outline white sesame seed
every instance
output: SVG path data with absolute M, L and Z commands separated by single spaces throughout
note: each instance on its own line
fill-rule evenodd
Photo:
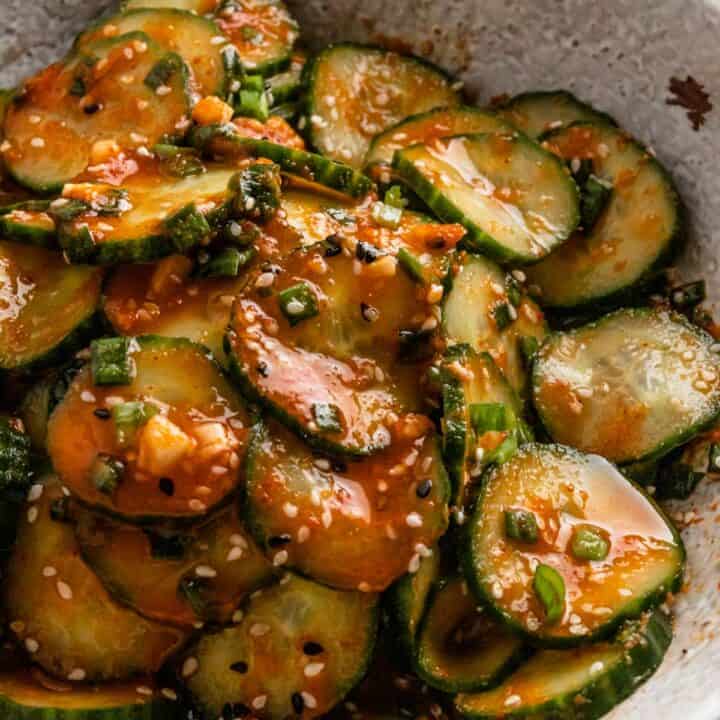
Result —
M 192 510 L 198 512 L 202 512 L 207 509 L 207 505 L 198 499 L 194 498 L 188 502 L 188 507 Z
M 39 645 L 38 641 L 29 637 L 25 639 L 24 644 L 27 651 L 32 654 L 36 653 L 39 649 Z
M 299 528 L 297 535 L 297 541 L 300 545 L 309 539 L 310 534 L 310 529 L 304 525 Z
M 172 701 L 178 701 L 178 696 L 176 692 L 170 688 L 162 688 L 161 693 L 165 698 Z
M 28 502 L 34 502 L 38 500 L 43 494 L 44 486 L 40 483 L 36 483 L 30 486 L 27 497 Z
M 247 540 L 239 533 L 235 533 L 230 536 L 229 541 L 232 546 L 246 549 L 248 546 Z
M 302 691 L 301 696 L 303 699 L 305 706 L 309 709 L 313 709 L 317 707 L 317 700 L 313 695 L 306 691 Z
M 36 506 L 31 506 L 27 512 L 27 519 L 28 523 L 33 524 L 36 520 L 38 516 L 38 510 Z
M 273 284 L 275 277 L 272 272 L 266 272 L 259 275 L 254 285 L 259 288 L 263 288 L 271 286 Z
M 83 681 L 86 677 L 86 671 L 81 668 L 75 668 L 67 675 L 67 679 L 73 681 Z
M 311 662 L 305 666 L 304 671 L 304 675 L 309 678 L 318 676 L 325 668 L 325 663 L 319 662 Z
M 168 86 L 164 85 L 159 85 L 155 91 L 156 95 L 161 96 L 165 96 L 171 93 L 172 89 Z
M 217 576 L 217 571 L 213 568 L 207 565 L 200 565 L 195 568 L 195 573 L 198 577 L 209 578 L 213 578 Z
M 45 147 L 45 141 L 43 138 L 39 137 L 35 137 L 31 139 L 30 145 L 35 148 L 41 148 Z
M 4 153 L 8 151 L 12 146 L 10 142 L 6 140 L 1 143 L 0 145 L 0 151 Z
M 91 391 L 87 390 L 83 390 L 80 396 L 81 400 L 86 403 L 92 403 L 96 402 L 96 397 Z
M 419 569 L 420 565 L 420 555 L 416 552 L 411 558 L 408 565 L 408 573 L 412 574 L 416 573 Z
M 227 38 L 223 36 L 219 35 L 218 35 L 211 38 L 210 43 L 213 45 L 219 45 L 223 44 L 227 42 Z
M 590 668 L 590 674 L 593 675 L 602 672 L 604 669 L 604 663 L 600 661 L 597 661 L 592 664 Z
M 270 630 L 270 626 L 266 624 L 262 623 L 254 623 L 250 628 L 250 635 L 254 637 L 261 637 L 267 634 Z
M 181 670 L 181 674 L 183 678 L 188 678 L 195 674 L 199 668 L 199 663 L 196 657 L 191 656 L 186 659 L 183 664 Z
M 326 507 L 323 511 L 321 517 L 321 521 L 323 525 L 327 530 L 332 524 L 333 519 L 331 509 Z
M 141 695 L 148 696 L 152 696 L 153 692 L 149 687 L 145 686 L 137 686 L 136 688 L 136 692 Z
M 323 458 L 318 458 L 314 461 L 314 465 L 319 469 L 323 471 L 329 471 L 331 468 L 331 464 L 327 459 Z
M 259 710 L 265 707 L 267 700 L 267 695 L 259 695 L 253 699 L 251 704 L 253 708 Z
M 45 566 L 42 572 L 44 577 L 49 578 L 53 577 L 57 575 L 57 571 L 55 567 L 51 566 Z
M 357 587 L 358 591 L 367 593 L 371 591 L 371 587 L 367 582 L 363 581 L 359 583 Z
M 283 505 L 283 513 L 289 518 L 293 518 L 297 517 L 299 511 L 297 506 L 289 502 L 285 502 Z
M 417 528 L 423 526 L 423 519 L 418 513 L 412 512 L 406 516 L 406 522 L 409 527 Z
M 238 560 L 242 558 L 244 553 L 243 548 L 236 546 L 231 548 L 226 557 L 226 562 L 233 562 Z
M 59 579 L 56 584 L 56 588 L 59 595 L 62 599 L 68 601 L 73 598 L 73 593 L 71 587 L 65 582 Z
M 508 707 L 519 704 L 523 701 L 520 696 L 516 694 L 510 696 L 506 699 L 504 704 Z
M 282 550 L 275 554 L 273 560 L 273 564 L 275 567 L 279 567 L 285 564 L 288 560 L 288 553 L 286 550 Z
M 300 314 L 305 311 L 305 305 L 297 299 L 292 299 L 286 306 L 287 312 L 292 315 L 296 315 Z
M 232 621 L 234 624 L 238 624 L 242 621 L 244 617 L 244 613 L 242 610 L 238 609 L 233 613 L 232 617 Z

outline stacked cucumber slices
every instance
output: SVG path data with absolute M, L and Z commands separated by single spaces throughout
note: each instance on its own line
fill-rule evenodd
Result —
M 334 717 L 594 720 L 622 701 L 657 670 L 672 639 L 671 600 L 683 583 L 685 553 L 681 537 L 656 500 L 688 496 L 707 474 L 720 474 L 720 358 L 700 281 L 678 285 L 668 265 L 682 245 L 685 218 L 676 188 L 657 158 L 607 116 L 563 91 L 526 92 L 491 108 L 469 106 L 455 80 L 425 60 L 381 48 L 343 43 L 313 54 L 296 45 L 299 28 L 281 0 L 129 0 L 80 34 L 66 57 L 0 98 L 0 527 L 1 602 L 5 644 L 0 655 L 0 714 L 11 720 L 215 720 Z

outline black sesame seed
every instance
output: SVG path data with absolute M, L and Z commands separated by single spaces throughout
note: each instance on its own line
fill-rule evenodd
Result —
M 310 656 L 314 656 L 322 654 L 324 650 L 323 646 L 316 642 L 312 641 L 309 641 L 304 644 L 303 649 L 304 654 Z
M 233 709 L 231 703 L 225 703 L 222 709 L 221 714 L 223 720 L 233 720 L 234 715 L 233 714 Z
M 336 460 L 332 461 L 331 468 L 333 472 L 338 473 L 343 473 L 347 472 L 347 464 L 342 461 Z
M 266 379 L 269 375 L 269 368 L 267 363 L 261 360 L 256 367 L 258 374 Z
M 433 485 L 432 480 L 427 479 L 419 483 L 416 489 L 416 495 L 422 499 L 427 498 L 431 491 Z
M 443 249 L 446 245 L 446 241 L 442 238 L 436 238 L 426 242 L 427 247 L 434 249 Z
M 291 542 L 292 538 L 289 534 L 284 534 L 282 535 L 270 537 L 268 541 L 268 545 L 272 548 L 277 548 L 282 547 L 286 545 Z
M 342 251 L 342 238 L 338 235 L 334 234 L 327 237 L 324 242 L 325 244 L 324 257 L 333 257 L 339 255 Z
M 84 105 L 83 112 L 88 115 L 92 115 L 98 112 L 102 107 L 97 103 L 90 103 L 92 104 Z
M 163 477 L 159 479 L 158 487 L 161 492 L 171 498 L 174 494 L 175 486 L 171 478 Z
M 378 258 L 380 254 L 377 248 L 367 243 L 361 241 L 356 244 L 356 255 L 357 259 L 369 264 L 373 263 Z
M 247 716 L 251 714 L 250 708 L 246 705 L 242 703 L 233 703 L 232 710 L 235 717 L 243 717 Z
M 303 713 L 305 705 L 304 700 L 302 696 L 299 692 L 294 692 L 291 697 L 292 706 L 296 714 L 300 715 Z
M 230 665 L 231 670 L 238 673 L 243 674 L 247 673 L 249 668 L 247 663 L 243 661 L 239 661 Z
M 111 418 L 111 413 L 108 409 L 104 408 L 98 408 L 93 411 L 93 413 L 96 417 L 102 420 L 107 420 Z

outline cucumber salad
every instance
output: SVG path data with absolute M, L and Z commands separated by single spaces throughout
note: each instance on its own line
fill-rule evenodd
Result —
M 301 45 L 299 27 L 281 0 L 128 0 L 77 36 L 67 56 L 0 96 L 0 604 L 4 640 L 0 652 L 0 715 L 7 720 L 285 720 L 289 718 L 468 720 L 593 720 L 622 702 L 656 671 L 673 639 L 673 597 L 684 584 L 685 550 L 662 502 L 689 496 L 705 476 L 720 473 L 720 348 L 701 280 L 681 282 L 672 266 L 688 226 L 674 181 L 652 152 L 603 112 L 560 90 L 533 91 L 476 107 L 455 78 L 425 60 L 378 47 L 341 43 L 312 52 Z

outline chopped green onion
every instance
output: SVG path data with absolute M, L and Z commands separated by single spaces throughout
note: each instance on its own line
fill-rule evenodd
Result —
M 249 247 L 241 250 L 237 248 L 227 247 L 213 257 L 206 263 L 198 268 L 197 275 L 204 278 L 217 277 L 236 277 L 240 274 L 241 270 L 247 266 L 257 254 L 257 250 L 253 247 Z
M 141 401 L 130 401 L 113 406 L 112 411 L 112 417 L 114 421 L 116 430 L 116 437 L 118 445 L 123 448 L 129 446 L 133 441 L 137 430 L 149 420 L 149 419 L 160 411 L 154 404 Z
M 336 405 L 327 403 L 315 403 L 312 407 L 313 417 L 318 429 L 325 432 L 330 432 L 337 433 L 342 431 L 341 416 L 340 410 Z
M 394 230 L 398 228 L 402 220 L 403 212 L 402 208 L 398 208 L 381 202 L 374 202 L 371 214 L 374 221 L 382 227 Z
M 258 75 L 250 75 L 243 79 L 242 84 L 235 107 L 235 112 L 240 115 L 254 118 L 263 122 L 268 119 L 270 106 L 263 77 Z
M 278 300 L 281 310 L 288 320 L 291 326 L 295 326 L 302 321 L 319 315 L 319 309 L 316 296 L 308 284 L 301 282 L 282 291 L 278 295 Z
M 707 472 L 710 473 L 720 473 L 720 444 L 712 443 L 709 449 L 708 465 Z
M 108 385 L 127 385 L 131 383 L 134 375 L 134 365 L 130 350 L 130 339 L 126 337 L 102 338 L 91 343 L 91 370 L 94 384 L 99 386 Z
M 413 281 L 421 284 L 425 284 L 425 278 L 424 269 L 419 259 L 405 248 L 401 248 L 398 253 L 397 258 L 400 265 L 407 273 Z
M 498 330 L 502 331 L 510 325 L 517 316 L 517 314 L 513 307 L 508 303 L 501 303 L 494 308 L 492 312 L 493 317 Z
M 521 336 L 518 341 L 521 355 L 526 368 L 531 365 L 538 350 L 540 344 L 537 338 L 533 336 Z
M 592 173 L 582 186 L 580 196 L 580 204 L 581 226 L 586 233 L 590 231 L 595 225 L 610 201 L 613 192 L 613 188 L 611 184 L 596 176 Z
M 674 288 L 670 292 L 670 299 L 673 306 L 679 309 L 684 309 L 696 306 L 706 299 L 706 282 L 703 280 L 693 282 Z
M 512 509 L 504 511 L 505 529 L 505 533 L 508 538 L 527 544 L 533 544 L 537 542 L 539 535 L 537 521 L 535 515 L 530 511 L 523 509 Z
M 179 253 L 183 253 L 197 245 L 211 233 L 211 228 L 206 218 L 193 202 L 186 205 L 163 222 L 163 226 L 175 249 Z
M 610 543 L 599 529 L 588 527 L 577 527 L 572 536 L 570 549 L 573 556 L 578 560 L 601 561 L 607 557 L 610 547 Z
M 498 465 L 505 463 L 514 455 L 518 448 L 518 433 L 512 430 L 505 438 L 495 449 L 485 455 L 484 460 L 486 464 L 492 463 Z
M 114 493 L 118 486 L 125 470 L 125 466 L 121 461 L 106 454 L 102 453 L 97 456 L 90 469 L 90 477 L 96 489 L 103 494 L 110 495 Z
M 514 425 L 512 414 L 508 412 L 506 405 L 502 403 L 471 403 L 468 408 L 471 423 L 477 435 L 481 435 L 487 432 L 494 431 L 503 431 L 511 429 Z
M 558 571 L 547 565 L 541 563 L 536 567 L 533 583 L 534 592 L 545 609 L 545 619 L 547 624 L 553 624 L 562 619 L 565 607 L 565 584 L 563 578 Z
M 280 207 L 281 197 L 281 176 L 279 166 L 273 163 L 256 163 L 244 169 L 232 178 L 229 185 L 230 190 L 235 193 L 234 204 L 236 209 L 239 214 L 261 222 L 265 222 L 273 218 Z
M 167 86 L 170 82 L 174 74 L 184 72 L 184 62 L 179 55 L 173 54 L 168 54 L 159 60 L 148 73 L 144 80 L 144 84 L 155 91 L 162 86 Z
M 153 151 L 158 158 L 162 161 L 163 168 L 171 175 L 177 177 L 185 177 L 203 174 L 206 170 L 205 166 L 200 158 L 198 153 L 194 149 L 167 144 L 160 143 L 153 146 Z
M 260 229 L 257 225 L 250 221 L 231 220 L 223 226 L 222 237 L 225 242 L 244 248 L 253 246 L 260 238 L 262 233 Z
M 384 199 L 385 205 L 400 209 L 405 209 L 408 205 L 408 200 L 404 197 L 402 187 L 398 185 L 393 185 L 385 192 Z
M 342 225 L 347 225 L 355 223 L 355 217 L 348 212 L 348 211 L 341 208 L 326 208 L 324 212 Z
M 506 282 L 506 292 L 511 305 L 517 308 L 521 304 L 522 298 L 522 294 L 520 286 L 516 280 L 512 276 L 508 275 Z

